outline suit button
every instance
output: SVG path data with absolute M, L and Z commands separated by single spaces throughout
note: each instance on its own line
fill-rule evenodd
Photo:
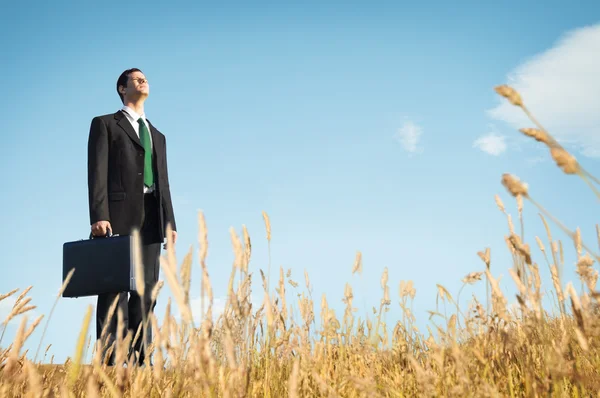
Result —
M 138 173 L 138 176 L 141 176 L 142 174 L 143 173 Z

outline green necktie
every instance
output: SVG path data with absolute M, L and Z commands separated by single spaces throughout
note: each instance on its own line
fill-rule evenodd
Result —
M 144 165 L 144 184 L 149 187 L 153 185 L 154 181 L 152 161 L 152 147 L 150 138 L 150 134 L 147 127 L 142 118 L 139 118 L 138 121 L 139 126 L 140 140 L 145 150 Z

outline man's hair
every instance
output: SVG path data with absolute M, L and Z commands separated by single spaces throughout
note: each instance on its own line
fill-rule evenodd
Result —
M 123 103 L 124 103 L 123 94 L 119 91 L 119 87 L 122 86 L 126 87 L 127 85 L 130 74 L 134 72 L 142 72 L 140 69 L 136 68 L 132 68 L 124 71 L 118 78 L 116 86 L 117 92 L 122 102 Z

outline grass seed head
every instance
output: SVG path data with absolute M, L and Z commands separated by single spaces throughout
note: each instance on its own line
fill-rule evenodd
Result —
M 545 248 L 541 240 L 537 235 L 535 238 L 535 239 L 540 249 L 543 253 L 545 252 Z
M 491 261 L 490 248 L 486 248 L 484 253 L 480 251 L 477 253 L 481 260 L 485 263 L 487 268 L 489 269 Z
M 482 277 L 483 272 L 472 272 L 465 276 L 462 280 L 463 283 L 468 284 L 473 284 L 481 280 L 481 275 Z
M 360 274 L 362 273 L 362 255 L 360 251 L 357 251 L 355 260 L 354 265 L 352 271 L 353 274 L 357 272 Z
M 550 149 L 551 156 L 556 163 L 558 167 L 562 169 L 565 174 L 574 174 L 578 173 L 579 169 L 578 163 L 574 157 L 562 148 L 555 147 Z
M 269 242 L 271 241 L 271 227 L 270 220 L 268 215 L 264 210 L 262 213 L 265 224 L 266 232 L 266 237 Z
M 592 267 L 594 263 L 594 259 L 591 257 L 590 257 L 589 253 L 586 253 L 585 255 L 580 258 L 577 264 L 577 267 L 580 268 L 588 268 Z
M 546 132 L 536 128 L 521 128 L 519 131 L 525 135 L 535 139 L 537 141 L 545 144 L 549 146 L 550 146 L 552 141 Z
M 497 205 L 501 212 L 506 213 L 504 204 L 503 203 L 499 196 L 500 195 L 495 195 L 495 201 Z
M 530 248 L 528 244 L 523 243 L 518 235 L 513 234 L 508 237 L 508 239 L 518 253 L 519 252 L 525 259 L 526 263 L 531 265 L 532 263 Z
M 519 195 L 528 196 L 528 187 L 523 183 L 516 177 L 510 174 L 506 173 L 502 175 L 502 183 L 509 192 L 515 197 Z
M 510 103 L 516 106 L 522 107 L 523 103 L 520 94 L 515 90 L 511 87 L 507 85 L 501 85 L 496 87 L 495 86 L 495 91 L 500 95 L 507 99 Z
M 413 281 L 411 280 L 409 281 L 401 281 L 400 283 L 399 292 L 400 298 L 409 297 L 413 300 L 416 294 L 416 290 L 413 285 Z
M 18 291 L 18 287 L 17 289 L 13 289 L 13 290 L 5 294 L 0 295 L 0 301 L 1 301 L 11 296 Z

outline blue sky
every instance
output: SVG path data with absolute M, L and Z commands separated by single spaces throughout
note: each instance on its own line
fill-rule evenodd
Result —
M 399 318 L 398 287 L 401 280 L 413 280 L 417 291 L 414 308 L 421 330 L 428 324 L 428 310 L 434 310 L 438 282 L 456 295 L 467 272 L 483 270 L 476 251 L 492 248 L 492 268 L 508 295 L 515 291 L 508 270 L 512 263 L 504 241 L 506 221 L 493 202 L 498 193 L 516 218 L 516 209 L 500 183 L 502 172 L 514 173 L 530 184 L 531 195 L 572 229 L 580 225 L 585 240 L 595 249 L 594 214 L 598 202 L 580 179 L 562 175 L 539 145 L 521 137 L 517 129 L 531 125 L 496 95 L 493 87 L 508 82 L 519 88 L 534 113 L 596 176 L 600 151 L 598 109 L 600 30 L 597 2 L 529 4 L 513 1 L 490 5 L 467 1 L 461 7 L 433 1 L 403 5 L 395 2 L 327 4 L 318 2 L 290 5 L 229 3 L 67 3 L 13 4 L 11 11 L 0 15 L 0 48 L 4 57 L 0 67 L 0 117 L 4 121 L 1 166 L 4 178 L 0 206 L 4 252 L 0 293 L 33 285 L 31 293 L 38 314 L 48 314 L 61 281 L 62 244 L 89 235 L 85 149 L 91 118 L 120 109 L 114 82 L 125 68 L 140 67 L 151 83 L 146 115 L 166 135 L 171 183 L 180 238 L 176 252 L 180 261 L 191 246 L 197 252 L 197 211 L 204 211 L 209 229 L 209 270 L 217 298 L 224 296 L 233 258 L 228 228 L 246 225 L 253 239 L 252 270 L 267 269 L 268 259 L 262 211 L 269 213 L 272 225 L 272 281 L 277 279 L 279 265 L 291 270 L 295 280 L 303 284 L 304 269 L 310 276 L 317 311 L 323 292 L 342 318 L 344 285 L 351 282 L 358 317 L 378 305 L 382 292 L 378 281 L 387 266 L 392 303 L 388 324 Z M 86 305 L 96 303 L 94 298 L 62 299 L 50 322 L 43 346 L 53 343 L 50 353 L 60 362 L 72 354 Z M 545 279 L 548 273 L 533 239 L 537 235 L 547 240 L 536 210 L 526 203 L 526 235 Z M 575 280 L 572 244 L 554 227 L 554 236 L 563 239 L 567 255 L 566 278 Z M 463 306 L 472 294 L 485 295 L 484 284 L 464 289 L 460 300 Z M 350 274 L 357 249 L 363 253 L 363 275 Z M 199 267 L 195 261 L 192 296 L 199 297 Z M 25 347 L 35 351 L 41 335 L 40 327 Z M 166 288 L 156 309 L 161 316 L 170 292 Z M 9 325 L 5 342 L 13 338 L 17 324 Z M 258 301 L 263 297 L 259 283 L 253 288 Z M 571 31 L 577 33 L 565 42 L 560 40 Z

